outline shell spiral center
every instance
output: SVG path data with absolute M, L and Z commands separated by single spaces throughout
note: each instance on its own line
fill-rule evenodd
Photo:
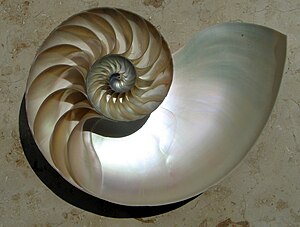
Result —
M 94 82 L 99 82 L 105 85 L 109 85 L 109 86 L 113 92 L 121 93 L 129 91 L 135 84 L 136 78 L 136 73 L 135 69 L 133 65 L 129 60 L 122 56 L 118 55 L 108 55 L 96 61 L 91 68 L 88 74 L 87 81 L 87 89 L 93 92 L 93 89 L 90 89 Z
M 122 56 L 115 54 L 111 54 L 103 57 L 95 62 L 88 73 L 86 83 L 87 94 L 90 101 L 97 111 L 101 112 L 99 102 L 104 95 L 108 101 L 111 97 L 117 98 L 121 98 L 122 94 L 127 92 L 135 86 L 136 78 L 136 71 L 134 65 L 126 58 Z

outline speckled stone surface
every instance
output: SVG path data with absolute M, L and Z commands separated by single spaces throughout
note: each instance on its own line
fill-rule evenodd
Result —
M 300 68 L 300 1 L 294 0 L 243 0 L 189 0 L 185 1 L 173 0 L 128 0 L 124 1 L 106 0 L 101 1 L 85 0 L 46 1 L 40 0 L 21 1 L 15 0 L 0 0 L 0 103 L 1 107 L 0 123 L 0 226 L 141 226 L 145 225 L 164 226 L 300 226 Z M 24 155 L 19 136 L 19 112 L 29 70 L 37 49 L 52 30 L 69 16 L 86 9 L 103 6 L 118 7 L 132 11 L 151 21 L 164 36 L 173 52 L 179 49 L 197 32 L 213 24 L 230 21 L 241 21 L 266 25 L 288 35 L 287 59 L 279 95 L 269 120 L 262 134 L 247 156 L 234 171 L 221 182 L 194 200 L 175 210 L 161 215 L 137 219 L 131 218 L 121 219 L 105 217 L 88 212 L 71 205 L 57 196 L 42 183 L 30 166 Z

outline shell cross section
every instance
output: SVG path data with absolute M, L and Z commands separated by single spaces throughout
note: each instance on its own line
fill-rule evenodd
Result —
M 36 144 L 45 158 L 61 176 L 76 187 L 92 195 L 111 202 L 125 205 L 140 206 L 159 205 L 177 202 L 199 194 L 218 182 L 239 163 L 258 137 L 269 116 L 277 96 L 283 72 L 286 53 L 286 36 L 269 28 L 251 24 L 237 23 L 218 24 L 197 34 L 183 48 L 173 55 L 173 60 L 167 44 L 155 27 L 138 15 L 119 9 L 99 8 L 86 11 L 71 17 L 58 26 L 47 38 L 40 48 L 30 70 L 25 97 L 28 123 Z

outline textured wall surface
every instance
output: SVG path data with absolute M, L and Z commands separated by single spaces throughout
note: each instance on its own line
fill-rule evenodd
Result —
M 173 0 L 128 0 L 124 1 L 108 0 L 103 1 L 83 0 L 48 1 L 38 0 L 21 1 L 17 0 L 0 0 L 0 112 L 0 226 L 140 226 L 144 225 L 171 226 L 300 226 L 300 61 L 300 0 L 195 0 L 179 1 Z M 37 49 L 52 30 L 69 16 L 82 10 L 102 6 L 120 7 L 134 12 L 151 21 L 163 34 L 173 52 L 181 47 L 197 32 L 213 24 L 230 21 L 242 21 L 269 26 L 288 35 L 287 59 L 280 91 L 274 108 L 266 127 L 253 148 L 239 166 L 221 182 L 196 199 L 177 209 L 167 213 L 147 218 L 131 219 L 117 219 L 100 216 L 72 206 L 57 196 L 42 183 L 31 168 L 25 157 L 20 142 L 18 124 L 19 111 L 29 70 Z

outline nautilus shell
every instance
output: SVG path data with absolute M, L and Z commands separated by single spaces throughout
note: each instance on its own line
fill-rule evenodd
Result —
M 229 173 L 242 159 L 258 137 L 270 114 L 278 92 L 285 62 L 286 38 L 283 34 L 268 28 L 253 24 L 237 23 L 220 24 L 209 28 L 197 34 L 180 50 L 172 56 L 165 40 L 155 27 L 138 15 L 121 9 L 99 8 L 82 12 L 69 18 L 56 28 L 42 44 L 32 65 L 25 94 L 28 122 L 36 143 L 47 161 L 68 181 L 80 189 L 99 198 L 120 204 L 133 205 L 160 205 L 184 200 L 205 191 Z

